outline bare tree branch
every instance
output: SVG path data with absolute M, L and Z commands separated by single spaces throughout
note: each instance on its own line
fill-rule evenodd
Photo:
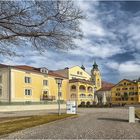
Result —
M 73 40 L 77 38 L 81 38 L 82 34 L 82 33 L 79 27 L 80 23 L 80 20 L 84 18 L 82 11 L 76 6 L 72 0 L 62 1 L 58 0 L 54 1 L 55 0 L 43 1 L 39 1 L 33 0 L 35 1 L 0 1 L 0 50 L 0 54 L 6 54 L 6 47 L 7 43 L 6 42 L 14 44 L 16 44 L 17 41 L 20 46 L 20 40 L 24 38 L 26 40 L 27 38 L 31 42 L 35 49 L 39 51 L 47 49 L 52 47 L 58 49 L 68 49 L 72 47 L 75 45 Z M 9 50 L 7 50 L 7 55 L 9 55 Z M 14 53 L 10 53 L 14 55 L 16 54 Z M 1 45 L 2 42 L 3 45 Z

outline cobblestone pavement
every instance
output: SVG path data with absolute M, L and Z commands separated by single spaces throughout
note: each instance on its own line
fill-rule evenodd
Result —
M 109 139 L 113 138 L 120 139 L 140 139 L 140 123 L 136 123 L 132 124 L 128 123 L 128 109 L 124 108 L 99 108 L 95 109 L 91 108 L 92 109 L 83 108 L 85 109 L 80 109 L 78 110 L 79 114 L 79 118 L 71 118 L 64 120 L 47 124 L 41 125 L 33 128 L 29 128 L 15 133 L 10 134 L 6 137 L 4 138 L 9 139 L 59 139 L 93 139 L 101 138 L 105 139 L 105 138 Z

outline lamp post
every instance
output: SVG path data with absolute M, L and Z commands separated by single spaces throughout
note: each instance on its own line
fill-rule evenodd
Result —
M 61 78 L 55 78 L 56 82 L 58 85 L 58 115 L 61 115 L 60 102 L 60 95 L 61 97 L 60 93 L 61 94 L 60 90 L 62 83 L 63 79 Z
M 94 97 L 94 101 L 95 103 L 95 99 L 96 95 L 95 97 L 96 93 L 96 87 L 94 87 L 94 94 L 93 99 Z

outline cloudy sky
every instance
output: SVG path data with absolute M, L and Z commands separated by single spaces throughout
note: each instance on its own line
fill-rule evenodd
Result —
M 82 64 L 86 67 L 86 71 L 90 73 L 94 61 L 95 59 L 99 66 L 103 79 L 109 82 L 117 83 L 120 80 L 124 78 L 133 79 L 140 77 L 140 1 L 134 1 L 136 2 L 128 1 L 121 1 L 117 2 L 105 1 L 104 2 L 98 1 L 93 1 L 82 0 L 75 2 L 80 6 L 87 18 L 87 19 L 81 22 L 81 28 L 85 37 L 81 40 L 77 40 L 75 41 L 78 46 L 78 48 L 74 50 L 71 50 L 67 52 L 60 52 L 52 50 L 48 50 L 44 55 L 40 55 L 36 52 L 31 50 L 27 52 L 23 45 L 22 53 L 26 56 L 24 57 L 16 58 L 2 58 L 0 63 L 11 64 L 24 64 L 39 67 L 44 66 L 50 69 L 54 70 L 72 66 L 77 65 L 81 66 Z

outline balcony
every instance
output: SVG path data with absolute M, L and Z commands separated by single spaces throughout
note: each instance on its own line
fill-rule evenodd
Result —
M 79 97 L 82 98 L 86 98 L 86 95 L 84 94 L 80 94 Z
M 93 88 L 92 87 L 88 87 L 87 90 L 89 93 L 93 93 Z
M 77 98 L 76 94 L 72 93 L 71 95 L 71 99 L 76 99 Z
M 80 92 L 86 92 L 86 87 L 82 85 L 80 86 L 79 87 Z
M 45 100 L 52 101 L 56 99 L 55 96 L 51 96 L 45 95 L 42 97 L 42 100 Z
M 74 85 L 72 85 L 70 89 L 70 91 L 75 92 L 76 90 L 76 86 Z
M 88 97 L 89 98 L 91 99 L 95 97 L 91 94 L 89 94 Z
M 70 89 L 71 92 L 76 92 L 76 89 Z

